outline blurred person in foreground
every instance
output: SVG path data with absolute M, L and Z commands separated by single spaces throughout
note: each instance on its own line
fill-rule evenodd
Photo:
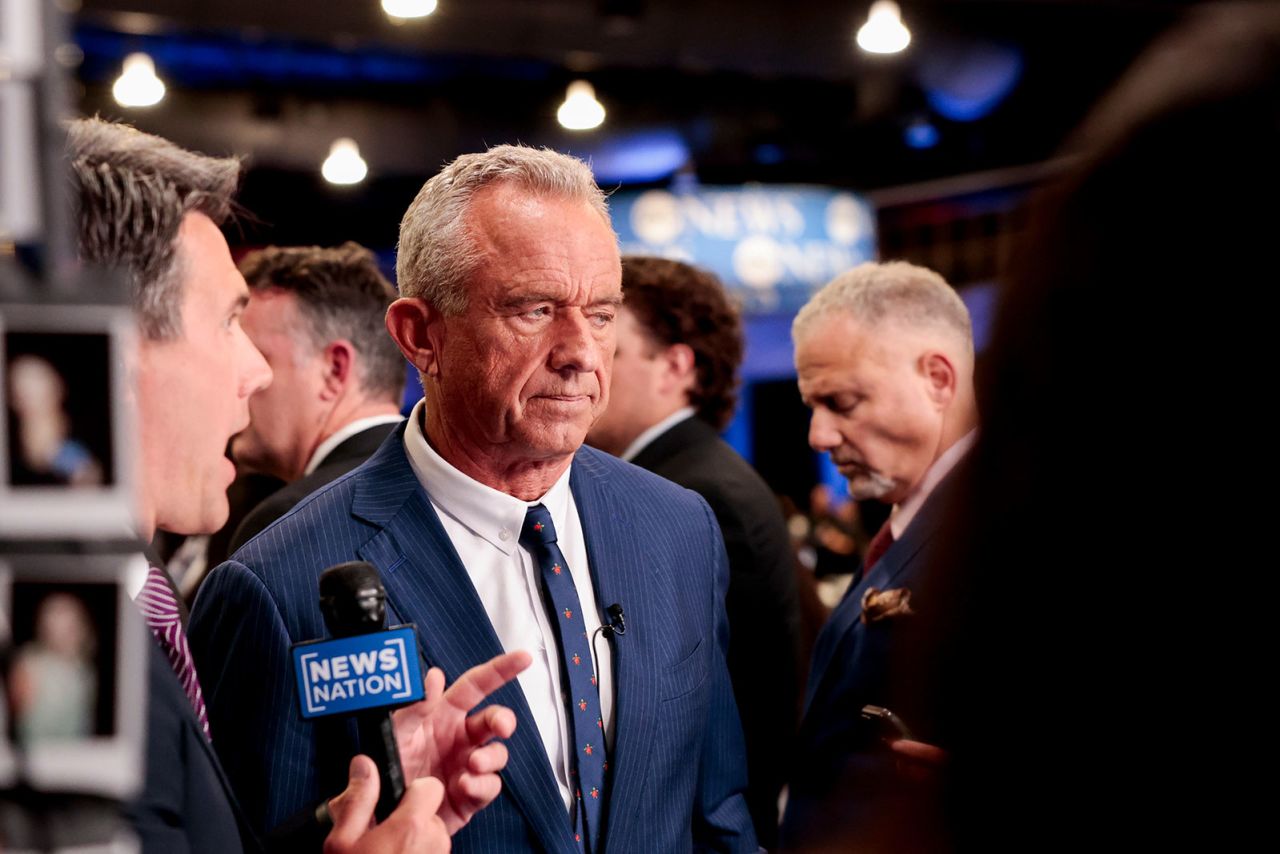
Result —
M 892 651 L 913 628 L 920 574 L 930 554 L 944 545 L 938 529 L 959 468 L 977 436 L 977 411 L 973 385 L 974 351 L 969 313 L 952 287 L 933 271 L 902 262 L 866 263 L 836 277 L 803 307 L 792 324 L 800 396 L 813 413 L 808 438 L 814 450 L 830 454 L 856 500 L 875 499 L 893 506 L 891 514 L 866 550 L 862 572 L 833 611 L 815 644 L 781 835 L 782 845 L 790 850 L 819 845 L 874 817 L 901 784 L 895 755 L 883 742 L 883 732 L 860 714 L 866 704 L 887 705 Z
M 1257 205 L 1280 189 L 1280 6 L 1226 3 L 1200 7 L 1143 53 L 1068 142 L 1069 168 L 1034 197 L 1029 231 L 1008 272 L 981 382 L 983 427 L 962 501 L 953 506 L 948 548 L 927 575 L 921 620 L 934 634 L 897 673 L 901 703 L 923 696 L 950 755 L 940 802 L 912 802 L 888 822 L 882 850 L 908 850 L 894 830 L 899 820 L 936 823 L 947 847 L 962 851 L 1025 849 L 1076 851 L 1098 848 L 1248 850 L 1269 832 L 1270 798 L 1255 774 L 1266 758 L 1248 739 L 1272 724 L 1263 688 L 1270 673 L 1274 601 L 1266 580 L 1274 513 L 1269 503 L 1248 497 L 1275 484 L 1266 459 L 1275 434 L 1265 400 L 1271 384 L 1273 312 L 1262 309 L 1276 278 L 1276 220 Z M 1188 535 L 1185 508 L 1189 494 L 1213 497 L 1222 519 L 1202 541 Z M 1078 512 L 1104 494 L 1113 510 L 1083 539 Z
M 229 214 L 240 173 L 239 160 L 205 157 L 123 125 L 93 119 L 71 122 L 68 134 L 69 157 L 77 191 L 80 258 L 118 271 L 127 276 L 141 339 L 133 372 L 139 433 L 138 534 L 146 542 L 158 528 L 181 534 L 208 533 L 224 524 L 228 510 L 226 491 L 235 471 L 224 451 L 229 438 L 248 423 L 247 399 L 270 382 L 272 373 L 239 324 L 250 295 L 218 226 Z M 396 727 L 408 778 L 413 779 L 399 808 L 383 825 L 369 829 L 379 781 L 368 757 L 351 758 L 341 796 L 307 805 L 313 815 L 319 806 L 337 821 L 325 842 L 323 827 L 300 823 L 298 836 L 271 843 L 333 852 L 395 850 L 414 841 L 441 852 L 450 846 L 445 818 L 456 824 L 460 804 L 465 819 L 496 797 L 506 748 L 485 743 L 494 735 L 508 735 L 514 722 L 509 711 L 493 707 L 468 719 L 468 710 L 519 670 L 524 659 L 516 656 L 487 663 L 442 692 L 441 675 L 429 676 L 430 698 L 399 712 Z M 136 601 L 155 640 L 150 661 L 144 791 L 126 810 L 146 852 L 259 850 L 261 844 L 232 795 L 212 745 L 201 685 L 187 642 L 184 608 L 162 567 L 152 566 Z M 439 815 L 444 788 L 430 773 L 443 773 L 450 795 Z
M 712 274 L 678 261 L 636 256 L 623 258 L 622 281 L 625 302 L 617 318 L 617 343 L 608 408 L 587 434 L 588 443 L 699 493 L 712 507 L 724 538 L 731 576 L 726 604 L 730 633 L 728 666 L 743 725 L 747 752 L 748 784 L 747 799 L 761 844 L 770 848 L 776 843 L 777 802 L 794 736 L 799 697 L 798 652 L 800 614 L 794 559 L 778 501 L 758 473 L 718 436 L 732 418 L 744 342 L 740 317 L 720 282 Z

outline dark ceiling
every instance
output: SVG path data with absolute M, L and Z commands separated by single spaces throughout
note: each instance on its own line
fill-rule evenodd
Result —
M 683 172 L 704 183 L 809 182 L 866 191 L 1042 161 L 1146 42 L 1186 7 L 1187 3 L 981 0 L 902 0 L 903 15 L 915 38 L 907 53 L 892 57 L 870 57 L 855 49 L 852 34 L 867 14 L 868 0 L 442 0 L 434 16 L 395 26 L 373 0 L 84 0 L 76 31 L 84 53 L 80 108 L 133 122 L 196 149 L 249 156 L 244 202 L 269 224 L 250 237 L 283 242 L 331 242 L 349 237 L 385 247 L 393 240 L 395 221 L 422 181 L 449 157 L 490 144 L 519 140 L 592 155 L 647 139 L 675 140 L 688 153 Z M 125 110 L 111 100 L 109 89 L 124 52 L 151 51 L 171 90 L 165 101 L 150 110 Z M 604 127 L 583 135 L 562 131 L 553 117 L 567 83 L 579 75 L 591 80 L 609 113 Z M 330 189 L 317 174 L 330 142 L 337 136 L 354 136 L 371 168 L 370 179 L 353 190 Z M 983 90 L 1008 89 L 977 116 L 948 115 L 947 102 Z M 911 148 L 903 134 L 926 121 L 938 135 L 932 148 Z M 631 181 L 667 182 L 671 168 Z

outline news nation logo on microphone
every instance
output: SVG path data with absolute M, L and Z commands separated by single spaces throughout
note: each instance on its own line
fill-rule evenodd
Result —
M 378 707 L 393 706 L 422 699 L 424 695 L 414 627 L 404 626 L 388 630 L 324 641 L 298 643 L 292 649 L 303 718 L 312 718 Z

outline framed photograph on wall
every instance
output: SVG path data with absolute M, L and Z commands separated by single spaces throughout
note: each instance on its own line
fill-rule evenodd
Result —
M 142 554 L 0 554 L 0 628 L 8 652 L 3 684 L 5 700 L 5 730 L 0 736 L 0 765 L 7 784 L 22 783 L 41 791 L 86 793 L 128 799 L 142 782 L 145 742 L 147 672 L 150 640 L 144 623 L 131 600 L 130 591 L 146 576 L 147 562 Z
M 0 410 L 5 415 L 0 435 L 0 536 L 12 538 L 87 537 L 120 537 L 136 528 L 132 486 L 134 434 L 127 373 L 135 339 L 132 315 L 127 308 L 100 306 L 24 306 L 0 305 Z

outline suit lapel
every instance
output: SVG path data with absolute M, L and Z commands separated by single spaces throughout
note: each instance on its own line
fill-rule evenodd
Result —
M 636 465 L 654 472 L 662 463 L 673 455 L 717 436 L 713 429 L 695 415 L 681 421 L 654 439 L 637 454 L 632 461 Z
M 177 678 L 165 653 L 154 639 L 150 639 L 151 653 L 151 668 L 159 673 L 151 678 L 150 685 L 154 687 L 159 686 L 173 694 L 172 704 L 179 710 L 181 724 L 187 735 L 187 742 L 197 744 L 205 756 L 226 796 L 226 801 L 237 822 L 239 835 L 247 850 L 257 852 L 262 850 L 250 823 L 244 814 L 213 746 L 203 731 L 190 701 Z M 166 701 L 153 697 L 149 702 L 161 703 Z
M 842 649 L 845 637 L 860 624 L 862 598 L 867 589 L 887 590 L 905 582 L 904 575 L 912 566 L 938 529 L 956 473 L 954 469 L 934 490 L 908 526 L 901 539 L 893 543 L 871 570 L 857 584 L 849 590 L 833 612 L 823 629 L 820 649 L 815 650 L 811 671 L 816 677 L 809 680 L 805 700 L 805 714 L 825 683 L 831 679 L 830 667 L 835 650 Z
M 191 732 L 190 739 L 199 744 L 214 770 L 239 827 L 241 841 L 245 844 L 246 850 L 256 852 L 262 850 L 260 843 L 241 807 L 213 746 L 205 736 L 193 712 L 184 717 L 184 726 Z
M 317 467 L 348 461 L 353 459 L 362 461 L 373 455 L 389 435 L 397 430 L 399 423 L 387 423 L 373 426 L 354 434 L 334 447 L 319 463 Z
M 608 488 L 608 471 L 596 458 L 596 452 L 583 447 L 576 456 L 570 483 L 583 528 L 592 578 L 601 614 L 613 602 L 623 605 L 627 619 L 627 634 L 612 641 L 615 694 L 614 707 L 615 742 L 610 755 L 609 803 L 605 828 L 606 850 L 617 851 L 628 847 L 627 840 L 644 837 L 636 830 L 637 810 L 647 778 L 656 727 L 659 698 L 658 667 L 655 655 L 656 644 L 649 642 L 647 633 L 664 622 L 657 618 L 649 593 L 651 571 L 643 564 L 643 550 L 626 507 Z
M 453 546 L 406 459 L 401 442 L 389 442 L 357 476 L 352 505 L 353 514 L 379 526 L 378 532 L 359 549 L 360 556 L 379 568 L 388 594 L 389 621 L 413 622 L 416 626 L 421 652 L 428 665 L 441 667 L 450 683 L 466 670 L 503 652 L 487 614 Z M 565 808 L 547 761 L 545 749 L 520 685 L 515 680 L 493 694 L 490 701 L 511 708 L 517 716 L 517 729 L 508 743 L 511 759 L 502 774 L 505 791 L 511 795 L 547 851 L 566 850 Z

